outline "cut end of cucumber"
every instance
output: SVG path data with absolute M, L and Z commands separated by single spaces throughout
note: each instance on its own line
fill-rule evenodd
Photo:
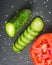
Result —
M 6 23 L 6 27 L 5 27 L 7 34 L 11 37 L 13 37 L 15 34 L 15 26 L 11 23 Z
M 35 32 L 39 32 L 42 31 L 44 27 L 44 23 L 42 19 L 40 17 L 36 17 L 33 21 L 31 25 L 32 30 L 37 31 Z
M 15 48 L 14 44 L 13 43 L 12 50 L 16 52 L 20 52 L 20 50 Z

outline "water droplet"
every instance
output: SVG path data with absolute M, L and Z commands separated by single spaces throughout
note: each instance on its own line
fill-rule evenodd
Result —
M 33 16 L 34 15 L 31 15 L 31 19 Z
M 34 3 L 36 3 L 36 0 L 34 0 Z
M 18 11 L 15 12 L 18 13 Z
M 28 63 L 30 61 L 25 61 Z
M 31 0 L 29 3 L 32 4 Z
M 11 5 L 11 9 L 12 8 L 15 6 Z
M 48 19 L 47 22 L 50 22 Z
M 24 1 L 27 2 L 27 0 Z
M 3 39 L 6 40 L 6 38 Z
M 8 21 L 5 21 L 5 25 L 7 22 Z
M 33 13 L 33 17 L 35 14 L 36 13 Z
M 1 48 L 4 49 L 4 47 Z
M 16 52 L 19 53 L 21 52 Z
M 10 42 L 9 45 L 10 47 Z
M 47 2 L 49 1 L 47 0 L 46 0 Z
M 4 43 L 7 44 L 7 42 Z
M 11 38 L 8 38 L 10 42 L 11 42 Z
M 7 13 L 5 16 L 8 17 Z
M 36 12 L 36 15 L 38 15 L 38 12 Z
M 4 52 L 6 52 L 6 49 L 4 49 Z
M 6 61 L 8 59 L 4 58 L 3 61 Z
M 45 0 L 43 3 L 46 4 Z
M 51 11 L 49 11 L 49 14 L 51 14 Z
M 41 16 L 42 18 L 44 17 L 42 16 Z

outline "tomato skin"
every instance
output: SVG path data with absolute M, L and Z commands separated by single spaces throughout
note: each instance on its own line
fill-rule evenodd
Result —
M 45 33 L 47 34 L 43 34 L 36 39 L 33 43 L 30 49 L 30 55 L 34 64 L 35 65 L 52 65 L 52 33 Z

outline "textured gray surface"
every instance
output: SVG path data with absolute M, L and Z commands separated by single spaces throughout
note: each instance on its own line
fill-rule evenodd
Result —
M 52 0 L 0 0 L 0 65 L 33 65 L 33 64 L 30 57 L 29 52 L 30 47 L 32 43 L 25 48 L 22 52 L 18 53 L 13 52 L 11 48 L 12 45 L 17 38 L 24 30 L 33 19 L 34 17 L 38 16 L 42 17 L 45 23 L 45 28 L 41 34 L 44 33 L 52 32 Z M 14 38 L 11 38 L 6 34 L 5 29 L 4 27 L 7 21 L 11 18 L 12 18 L 15 13 L 16 11 L 17 13 L 20 9 L 24 9 L 22 8 L 28 8 L 32 10 L 32 14 L 30 19 L 24 28 L 17 34 L 16 35 Z

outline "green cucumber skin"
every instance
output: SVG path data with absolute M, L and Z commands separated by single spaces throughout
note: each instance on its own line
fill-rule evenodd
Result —
M 27 9 L 25 9 L 21 11 L 17 19 L 17 16 L 16 19 L 12 22 L 15 26 L 16 30 L 16 34 L 21 28 L 22 30 L 22 27 L 26 24 L 30 17 L 31 13 L 31 11 Z M 15 22 L 14 23 L 14 21 L 15 21 Z
M 15 31 L 14 29 L 15 32 L 13 36 L 8 35 L 11 37 L 14 37 L 17 32 L 19 32 L 28 21 L 31 15 L 31 10 L 27 9 L 22 9 L 24 10 L 19 11 L 19 13 L 17 13 L 15 17 L 12 19 L 11 19 L 9 23 L 12 23 L 15 27 Z M 7 24 L 7 23 L 6 22 L 6 24 Z
M 42 22 L 40 22 L 42 25 L 41 25 L 42 26 L 42 29 L 41 30 L 38 30 L 38 32 L 35 31 L 34 28 L 31 28 L 32 23 L 36 23 L 34 20 L 28 27 L 21 35 L 17 40 L 13 47 L 15 47 L 15 49 L 13 48 L 14 51 L 16 52 L 19 52 L 22 51 L 26 46 L 32 42 L 32 40 L 34 40 L 39 35 L 40 31 L 42 31 L 44 27 L 44 24 L 43 21 Z M 15 51 L 18 50 L 18 51 Z M 15 50 L 15 49 L 17 49 Z M 41 18 L 40 18 L 41 19 Z M 34 25 L 33 25 L 34 26 Z

